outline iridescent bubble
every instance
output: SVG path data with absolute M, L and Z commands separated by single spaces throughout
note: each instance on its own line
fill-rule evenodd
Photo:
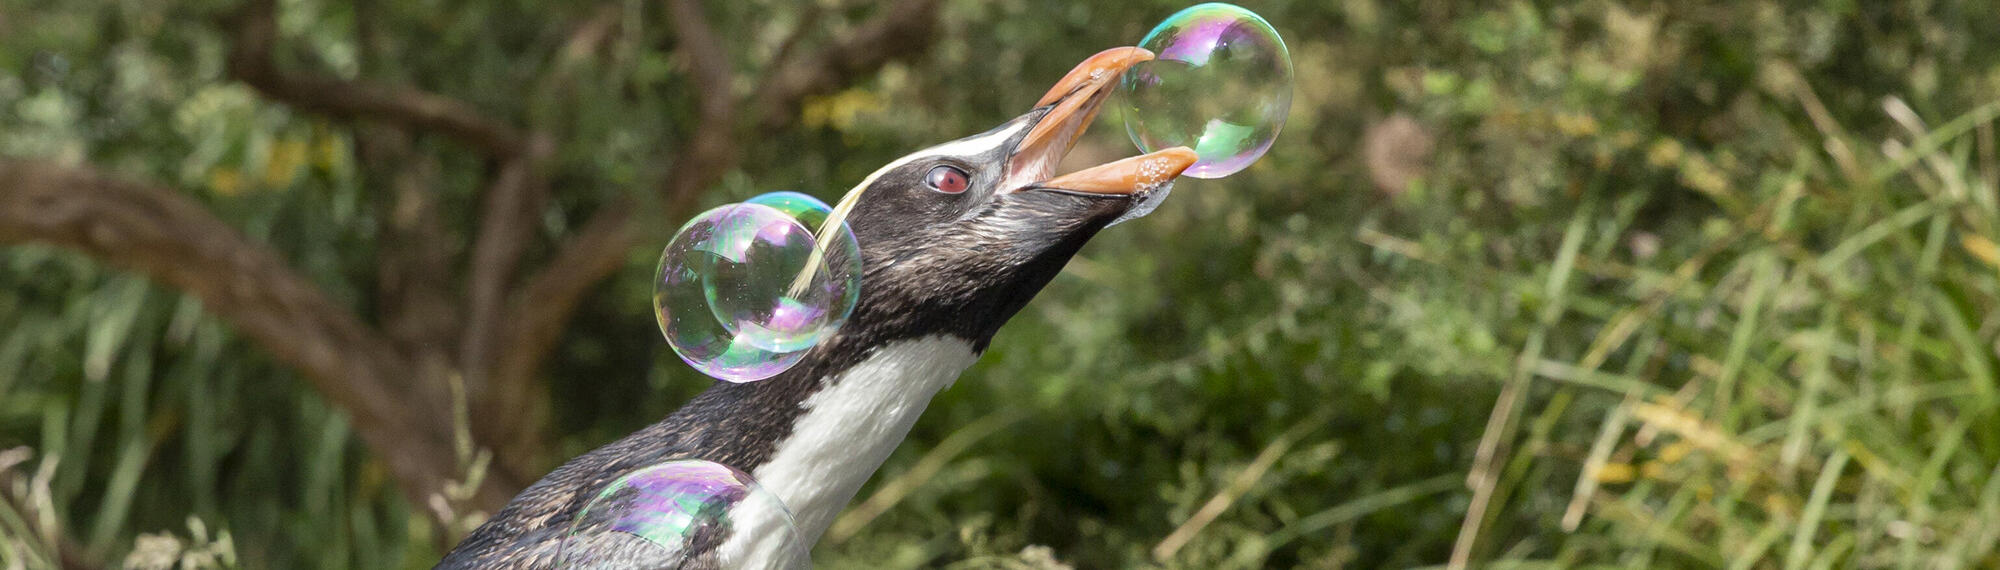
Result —
M 822 202 L 795 192 L 777 192 L 707 211 L 686 224 L 663 252 L 656 279 L 654 301 L 659 324 L 670 345 L 685 362 L 711 376 L 731 382 L 747 382 L 769 378 L 797 363 L 805 351 L 832 334 L 851 312 L 859 296 L 860 252 L 852 232 L 843 222 L 822 232 L 832 210 Z
M 762 194 L 745 201 L 746 204 L 757 204 L 771 207 L 794 218 L 807 227 L 816 229 L 823 225 L 831 214 L 831 208 L 824 202 L 810 195 L 789 191 L 779 191 Z
M 1127 132 L 1144 153 L 1177 146 L 1192 147 L 1200 157 L 1184 174 L 1200 178 L 1219 178 L 1246 169 L 1268 150 L 1285 122 L 1291 100 L 1293 77 L 1289 52 L 1276 30 L 1265 19 L 1246 9 L 1226 3 L 1206 3 L 1184 9 L 1158 24 L 1138 45 L 1156 53 L 1156 59 L 1136 65 L 1126 72 L 1121 84 Z
M 754 482 L 748 474 L 712 461 L 679 458 L 633 471 L 603 486 L 571 522 L 557 553 L 558 567 L 572 569 L 617 568 L 808 568 L 810 546 L 801 539 L 793 516 L 780 499 Z

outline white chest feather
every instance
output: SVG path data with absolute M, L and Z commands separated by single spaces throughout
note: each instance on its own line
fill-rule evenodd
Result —
M 808 549 L 907 434 L 934 395 L 950 384 L 977 359 L 969 342 L 942 336 L 895 343 L 882 348 L 802 403 L 805 411 L 791 434 L 779 443 L 771 460 L 755 470 L 752 477 L 791 509 L 798 528 L 796 539 Z M 735 533 L 721 548 L 724 560 L 740 561 L 743 568 L 771 568 L 784 534 L 779 514 L 764 508 L 752 506 L 735 515 Z

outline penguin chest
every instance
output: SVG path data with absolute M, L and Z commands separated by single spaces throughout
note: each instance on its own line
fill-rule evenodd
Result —
M 810 547 L 868 479 L 902 441 L 934 395 L 950 384 L 978 358 L 970 342 L 950 336 L 934 336 L 895 342 L 880 348 L 856 365 L 834 375 L 822 389 L 801 403 L 802 413 L 789 436 L 779 442 L 769 461 L 755 468 L 751 475 L 766 489 L 776 494 L 791 511 L 798 528 L 797 540 Z M 754 508 L 735 515 L 736 531 L 722 547 L 724 558 L 749 562 L 743 567 L 766 567 L 756 561 L 771 560 L 784 546 L 783 515 Z

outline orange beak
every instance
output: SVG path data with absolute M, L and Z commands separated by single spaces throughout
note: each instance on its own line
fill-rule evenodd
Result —
M 1094 167 L 1051 179 L 1057 166 L 1094 119 L 1123 73 L 1136 64 L 1153 59 L 1154 53 L 1136 46 L 1107 49 L 1087 59 L 1058 81 L 1036 105 L 1049 108 L 1024 138 L 1009 162 L 1005 188 L 1016 190 L 1032 188 L 1110 195 L 1129 195 L 1145 193 L 1175 179 L 1196 160 L 1195 152 L 1185 147 L 1175 147 Z

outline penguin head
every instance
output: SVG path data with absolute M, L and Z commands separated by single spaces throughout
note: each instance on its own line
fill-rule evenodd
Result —
M 867 178 L 849 197 L 847 219 L 863 250 L 864 293 L 853 322 L 865 322 L 880 335 L 901 336 L 951 334 L 983 348 L 995 331 L 1041 289 L 1091 237 L 1106 226 L 1150 206 L 1195 159 L 1193 151 L 1179 146 L 1054 177 L 1056 167 L 1092 120 L 1125 69 L 1154 56 L 1144 49 L 1130 47 L 1107 50 L 1084 61 L 1057 83 L 1033 109 L 986 132 L 927 148 L 891 162 Z

